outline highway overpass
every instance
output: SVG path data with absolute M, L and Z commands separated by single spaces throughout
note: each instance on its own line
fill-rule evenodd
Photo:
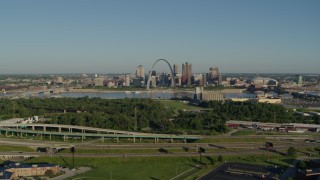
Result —
M 131 139 L 135 143 L 137 138 L 141 141 L 143 139 L 154 139 L 154 142 L 157 143 L 159 139 L 164 139 L 169 140 L 172 142 L 175 140 L 183 140 L 185 143 L 189 140 L 195 140 L 200 139 L 200 136 L 192 135 L 184 135 L 162 134 L 142 133 L 136 132 L 124 131 L 107 129 L 87 127 L 83 126 L 64 125 L 54 124 L 29 124 L 11 123 L 9 124 L 0 124 L 0 133 L 6 136 L 11 136 L 16 135 L 22 137 L 30 135 L 35 135 L 40 136 L 40 140 L 44 136 L 49 137 L 49 140 L 51 140 L 53 136 L 57 136 L 62 137 L 66 142 L 70 138 L 77 138 L 83 140 L 87 138 L 100 138 L 103 142 L 105 138 L 106 139 L 115 138 L 119 143 L 119 138 L 127 138 Z

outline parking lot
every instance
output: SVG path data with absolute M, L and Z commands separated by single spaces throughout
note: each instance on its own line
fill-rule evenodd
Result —
M 253 165 L 249 164 L 239 163 L 226 163 L 213 170 L 206 175 L 201 178 L 201 180 L 210 180 L 214 179 L 225 180 L 232 180 L 234 179 L 243 180 L 274 179 L 271 177 L 273 177 L 277 174 L 279 174 L 281 170 L 274 167 L 268 166 Z

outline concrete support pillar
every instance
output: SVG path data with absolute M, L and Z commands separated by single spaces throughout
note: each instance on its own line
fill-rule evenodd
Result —
M 187 143 L 187 139 L 185 137 L 184 139 L 184 143 Z
M 61 132 L 62 130 L 62 128 L 60 127 L 58 127 L 58 131 Z
M 103 143 L 104 141 L 104 137 L 102 135 L 101 140 Z
M 133 143 L 135 143 L 135 139 L 136 140 L 134 136 L 133 138 Z
M 46 126 L 43 126 L 43 131 L 46 132 Z
M 5 135 L 7 138 L 8 134 L 8 131 L 6 130 Z
M 140 141 L 141 143 L 142 139 L 140 136 Z
M 35 130 L 35 126 L 32 126 L 32 130 L 34 131 Z
M 16 126 L 16 129 L 19 129 L 19 126 Z
M 20 136 L 21 139 L 23 137 L 23 133 L 21 131 Z
M 119 137 L 116 137 L 117 143 L 119 143 Z
M 49 135 L 49 140 L 53 139 L 52 138 L 52 135 L 50 133 Z

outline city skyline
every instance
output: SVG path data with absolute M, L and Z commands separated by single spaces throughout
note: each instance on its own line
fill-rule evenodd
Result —
M 71 73 L 132 73 L 139 64 L 143 65 L 146 72 L 150 71 L 152 63 L 158 59 L 164 58 L 172 64 L 181 65 L 186 62 L 193 64 L 193 72 L 207 72 L 212 65 L 218 67 L 222 73 L 319 73 L 320 61 L 320 22 L 318 22 L 320 2 L 315 0 L 305 1 L 255 1 L 251 0 L 239 1 L 203 1 L 199 2 L 189 1 L 147 1 L 141 0 L 137 2 L 125 1 L 50 1 L 46 2 L 33 0 L 35 1 L 0 1 L 0 33 L 0 74 L 48 74 Z M 167 66 L 160 63 L 154 69 L 160 71 L 168 71 Z

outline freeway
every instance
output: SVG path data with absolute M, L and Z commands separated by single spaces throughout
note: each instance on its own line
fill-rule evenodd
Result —
M 112 149 L 147 149 L 166 148 L 170 149 L 170 148 L 193 147 L 197 146 L 197 145 L 212 149 L 242 148 L 245 149 L 256 148 L 264 146 L 264 142 L 269 141 L 273 142 L 274 147 L 289 146 L 297 146 L 301 147 L 301 146 L 313 144 L 315 146 L 319 144 L 315 143 L 310 143 L 304 142 L 304 138 L 293 140 L 287 140 L 287 138 L 279 138 L 275 137 L 271 140 L 269 136 L 261 137 L 261 141 L 257 142 L 243 142 L 243 140 L 236 142 L 225 142 L 207 143 L 203 142 L 203 143 L 195 141 L 194 143 L 176 143 L 178 142 L 170 143 L 163 143 L 165 142 L 157 143 L 140 143 L 142 142 L 136 143 L 116 143 L 104 142 L 100 140 L 79 142 L 74 142 L 72 143 L 68 142 L 33 140 L 24 136 L 22 139 L 16 138 L 0 138 L 0 144 L 7 145 L 25 146 L 38 147 L 68 147 L 73 146 L 85 148 L 94 148 L 101 149 L 105 148 Z M 216 139 L 225 139 L 225 136 L 217 136 Z M 231 138 L 236 138 L 234 137 L 228 137 Z
M 176 140 L 184 140 L 185 142 L 188 140 L 196 140 L 202 137 L 195 135 L 185 135 L 163 134 L 141 133 L 138 132 L 122 131 L 106 129 L 80 126 L 67 125 L 51 124 L 23 124 L 19 123 L 1 124 L 0 122 L 0 132 L 5 132 L 7 137 L 9 132 L 14 133 L 20 133 L 20 137 L 24 134 L 32 134 L 41 135 L 46 135 L 50 137 L 53 136 L 63 136 L 64 140 L 68 140 L 69 137 L 80 137 L 83 141 L 86 137 L 101 138 L 117 138 L 117 142 L 119 138 L 133 138 L 133 142 L 135 142 L 136 138 L 145 139 L 155 139 L 155 143 L 160 139 L 170 139 L 171 141 Z M 64 133 L 63 129 L 68 129 L 68 131 Z M 38 129 L 40 126 L 41 130 Z M 56 128 L 58 129 L 51 129 Z
M 193 151 L 189 151 L 191 152 L 166 152 L 168 153 L 161 152 L 139 153 L 120 153 L 122 152 L 116 153 L 76 153 L 75 156 L 78 157 L 153 157 L 174 156 L 199 156 L 198 152 Z M 262 149 L 256 148 L 250 148 L 252 149 L 235 150 L 231 150 L 215 152 L 211 152 L 204 154 L 209 156 L 218 155 L 256 155 L 266 154 L 267 151 Z M 0 152 L 0 156 L 26 156 L 41 157 L 39 156 L 56 157 L 60 156 L 69 157 L 73 155 L 70 153 L 51 153 L 31 152 Z M 284 151 L 289 147 L 294 146 L 292 145 L 294 144 L 286 144 L 284 145 L 276 148 L 278 152 L 279 151 Z M 314 144 L 311 143 L 307 144 L 303 144 L 303 147 L 313 147 L 316 145 Z M 299 144 L 297 142 L 293 145 L 297 145 Z
M 72 130 L 78 130 L 82 132 L 83 133 L 86 131 L 91 131 L 99 133 L 111 133 L 115 134 L 134 135 L 140 135 L 138 134 L 148 135 L 148 133 L 143 133 L 127 131 L 116 130 L 110 129 L 96 128 L 84 126 L 67 125 L 57 124 L 43 124 L 27 123 L 29 124 L 23 123 L 0 123 L 0 127 L 7 128 L 17 128 L 15 129 L 22 128 L 26 128 L 31 127 L 33 131 L 35 128 L 39 127 L 44 130 L 45 132 L 47 128 L 57 128 L 58 132 L 60 132 L 64 129 L 66 129 L 70 132 L 72 132 Z
M 25 139 L 16 139 L 0 138 L 0 145 L 22 146 L 26 146 L 33 147 L 35 150 L 37 147 L 60 148 L 68 148 L 72 146 L 82 149 L 89 149 L 97 150 L 101 149 L 103 150 L 107 149 L 109 150 L 113 150 L 112 152 L 116 152 L 115 150 L 119 150 L 120 153 L 122 149 L 123 150 L 156 150 L 161 148 L 165 149 L 169 151 L 176 149 L 180 150 L 187 149 L 191 151 L 195 150 L 199 146 L 205 148 L 209 151 L 211 150 L 220 149 L 219 153 L 224 152 L 230 152 L 235 149 L 237 149 L 237 152 L 242 151 L 246 152 L 254 150 L 258 150 L 259 148 L 264 146 L 264 142 L 245 142 L 223 143 L 169 143 L 160 143 L 156 144 L 150 143 L 129 143 L 125 144 L 109 143 L 100 143 L 96 142 L 92 143 L 73 143 L 63 142 L 45 141 Z M 318 146 L 318 143 L 310 143 L 302 141 L 291 141 L 284 140 L 280 141 L 273 141 L 274 147 L 278 150 L 285 150 L 289 147 L 311 147 Z

